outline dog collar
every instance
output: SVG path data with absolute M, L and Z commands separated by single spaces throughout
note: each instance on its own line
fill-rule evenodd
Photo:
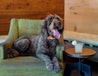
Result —
M 48 36 L 47 39 L 56 39 L 54 37 Z

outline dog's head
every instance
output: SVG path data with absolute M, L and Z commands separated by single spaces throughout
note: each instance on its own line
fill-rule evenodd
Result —
M 59 17 L 59 16 L 55 14 L 56 15 L 51 15 L 47 16 L 42 26 L 41 32 L 44 36 L 45 37 L 49 36 L 54 37 L 57 39 L 59 39 L 63 31 L 64 26 L 63 28 L 63 22 L 62 18 Z

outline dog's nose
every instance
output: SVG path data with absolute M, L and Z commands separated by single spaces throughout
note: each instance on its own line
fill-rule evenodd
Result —
M 54 24 L 56 25 L 54 26 L 58 26 L 62 24 L 58 21 L 57 20 Z

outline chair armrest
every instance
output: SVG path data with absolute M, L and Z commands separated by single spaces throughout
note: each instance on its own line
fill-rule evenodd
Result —
M 17 20 L 16 19 L 12 19 L 11 21 L 10 28 L 7 40 L 4 42 L 0 44 L 0 60 L 6 58 L 7 58 L 7 54 L 6 50 L 9 48 L 12 48 L 13 43 L 18 37 L 18 31 L 17 26 L 18 28 L 17 24 Z
M 13 43 L 18 37 L 18 26 L 17 19 L 11 19 L 9 32 L 7 40 L 3 43 L 0 44 L 6 46 L 3 48 L 7 49 L 5 48 L 11 48 L 13 44 Z
M 59 61 L 63 61 L 63 53 L 65 50 L 65 46 L 63 45 L 59 45 L 56 47 L 56 51 L 57 57 L 59 60 Z
M 6 41 L 8 42 L 12 42 L 13 43 L 18 37 L 18 23 L 17 19 L 11 19 L 10 27 L 8 37 Z
M 4 59 L 4 55 L 3 51 L 4 49 L 2 45 L 0 45 L 0 61 Z
M 7 49 L 12 47 L 12 42 L 8 40 L 4 41 L 6 42 L 0 43 L 0 60 L 2 60 L 6 58 L 7 58 L 7 52 L 6 51 Z

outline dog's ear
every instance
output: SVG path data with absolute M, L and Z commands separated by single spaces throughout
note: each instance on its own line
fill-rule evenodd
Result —
M 47 38 L 48 34 L 47 30 L 47 26 L 48 22 L 47 24 L 47 18 L 43 23 L 41 29 L 41 35 L 45 38 Z
M 41 35 L 42 34 L 44 38 L 47 38 L 48 35 L 50 30 L 49 31 L 49 26 L 51 23 L 54 17 L 51 13 L 50 15 L 48 15 L 42 25 L 41 31 Z

